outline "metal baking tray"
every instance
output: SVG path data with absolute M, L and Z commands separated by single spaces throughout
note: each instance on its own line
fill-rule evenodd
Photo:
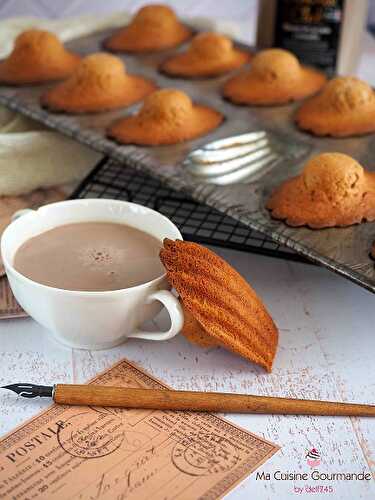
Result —
M 200 204 L 188 197 L 165 186 L 158 180 L 105 157 L 100 160 L 96 166 L 82 181 L 70 195 L 70 199 L 83 198 L 108 198 L 129 201 L 143 205 L 158 211 L 170 219 L 179 229 L 184 239 L 207 245 L 212 245 L 232 249 L 243 252 L 249 252 L 287 260 L 302 262 L 311 265 L 311 261 L 287 247 L 281 245 L 264 234 L 258 232 L 205 204 Z
M 191 80 L 173 79 L 159 73 L 156 67 L 176 49 L 159 53 L 140 56 L 118 55 L 126 61 L 127 71 L 152 78 L 161 87 L 174 87 L 186 91 L 195 101 L 207 104 L 221 111 L 226 118 L 223 124 L 209 135 L 180 145 L 157 147 L 122 146 L 106 138 L 105 128 L 113 121 L 134 112 L 139 105 L 105 113 L 81 115 L 55 114 L 42 109 L 39 104 L 40 95 L 51 85 L 20 87 L 0 87 L 0 102 L 107 155 L 121 163 L 125 163 L 158 179 L 173 189 L 185 192 L 198 202 L 204 203 L 234 218 L 253 229 L 265 234 L 295 251 L 364 287 L 375 293 L 375 267 L 369 255 L 372 242 L 375 238 L 375 223 L 366 223 L 349 227 L 318 230 L 288 227 L 282 222 L 272 220 L 264 206 L 270 191 L 283 180 L 299 172 L 309 157 L 323 151 L 336 151 L 351 155 L 369 170 L 375 169 L 375 146 L 374 135 L 345 139 L 317 138 L 296 129 L 292 119 L 297 104 L 265 108 L 236 106 L 221 98 L 220 89 L 228 76 L 202 80 Z M 204 182 L 193 174 L 183 163 L 189 153 L 215 140 L 244 134 L 257 132 L 266 137 L 272 153 L 272 160 L 257 169 L 250 169 L 247 178 L 234 184 L 220 185 Z M 68 42 L 67 47 L 83 55 L 102 50 L 102 41 L 114 31 L 108 30 Z M 242 44 L 236 44 L 243 48 L 249 48 Z

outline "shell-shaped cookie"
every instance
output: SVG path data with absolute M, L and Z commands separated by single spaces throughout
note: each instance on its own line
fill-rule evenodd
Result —
M 170 283 L 179 294 L 185 308 L 195 319 L 203 329 L 212 344 L 218 344 L 264 367 L 267 371 L 271 371 L 278 343 L 278 330 L 272 319 L 261 300 L 243 277 L 224 260 L 208 249 L 196 243 L 165 239 L 160 255 L 161 260 L 167 271 L 167 277 Z
M 145 99 L 138 113 L 128 116 L 113 123 L 108 130 L 108 135 L 120 143 L 154 146 L 175 144 L 207 134 L 220 125 L 223 120 L 223 115 L 210 107 L 198 104 L 192 102 L 189 96 L 180 90 L 163 88 L 154 92 Z
M 163 62 L 160 68 L 161 71 L 173 76 L 189 78 L 204 78 L 218 76 L 234 70 L 249 62 L 251 55 L 247 52 L 237 49 L 233 44 L 232 40 L 225 36 L 214 32 L 204 32 L 196 35 L 187 50 L 173 55 Z
M 151 94 L 156 88 L 153 82 L 140 76 L 127 73 L 124 62 L 118 57 L 107 53 L 101 52 L 86 56 L 69 78 L 42 94 L 41 99 L 42 105 L 54 111 L 64 111 L 70 113 L 80 113 L 99 112 L 129 106 Z
M 355 160 L 349 156 L 341 153 L 328 152 L 312 157 L 305 166 L 301 174 L 285 181 L 274 190 L 267 202 L 266 206 L 270 211 L 273 218 L 284 220 L 290 226 L 301 226 L 306 225 L 312 228 L 320 228 L 337 226 L 343 227 L 367 221 L 375 221 L 375 173 L 366 170 Z
M 375 132 L 375 92 L 369 84 L 357 78 L 348 76 L 344 77 L 337 77 L 329 81 L 324 87 L 320 93 L 304 102 L 296 113 L 295 119 L 297 124 L 301 129 L 309 131 L 318 136 L 346 137 L 366 134 Z
M 128 25 L 122 28 L 104 41 L 105 48 L 112 51 L 135 53 L 152 52 L 168 49 L 177 46 L 190 38 L 192 34 L 191 30 L 180 21 L 173 10 L 167 5 L 158 5 L 153 4 L 143 6 L 135 15 Z
M 76 69 L 80 62 L 80 56 L 67 50 L 55 34 L 44 30 L 34 29 L 29 29 L 19 34 L 15 40 L 13 49 L 6 59 L 0 61 L 0 82 L 13 85 L 22 85 L 35 84 L 53 81 L 63 79 L 67 77 Z
M 314 94 L 319 91 L 326 81 L 325 75 L 321 72 L 309 67 L 300 64 L 295 55 L 285 49 L 266 49 L 258 53 L 252 61 L 251 67 L 234 76 L 226 82 L 223 88 L 223 96 L 235 103 L 240 104 L 260 105 L 264 106 L 282 104 L 301 99 Z

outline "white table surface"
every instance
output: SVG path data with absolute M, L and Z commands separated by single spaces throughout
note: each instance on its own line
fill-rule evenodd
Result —
M 227 391 L 253 394 L 374 403 L 375 389 L 375 337 L 374 330 L 375 318 L 374 295 L 322 268 L 255 255 L 220 249 L 215 249 L 249 281 L 266 303 L 280 330 L 279 347 L 272 374 L 268 374 L 247 361 L 219 348 L 205 349 L 193 346 L 181 336 L 162 343 L 133 340 L 111 350 L 94 352 L 69 349 L 57 344 L 45 330 L 30 319 L 3 320 L 0 325 L 0 385 L 16 381 L 45 383 L 66 382 L 77 383 L 85 381 L 123 357 L 128 358 L 176 389 Z M 318 470 L 323 473 L 370 472 L 375 479 L 375 420 L 367 418 L 345 418 L 290 416 L 253 416 L 225 415 L 233 422 L 280 445 L 282 449 L 258 470 L 273 473 L 278 470 L 285 472 L 308 472 L 305 451 L 313 446 L 320 451 L 322 462 Z M 229 499 L 285 499 L 299 497 L 371 500 L 375 498 L 375 481 L 294 481 L 256 480 L 255 472 L 228 495 Z M 5 391 L 0 397 L 0 436 L 48 406 L 48 401 L 18 399 Z M 374 45 L 368 35 L 359 68 L 360 76 L 375 84 Z M 332 486 L 335 492 L 307 495 L 293 492 L 295 487 L 306 486 Z M 156 323 L 165 327 L 166 319 L 162 314 Z
M 64 382 L 79 383 L 85 381 L 124 356 L 135 362 L 176 389 L 210 390 L 280 396 L 374 403 L 375 385 L 374 295 L 322 268 L 266 257 L 220 249 L 214 249 L 243 274 L 265 301 L 280 330 L 280 343 L 272 374 L 268 374 L 247 361 L 219 348 L 203 349 L 188 343 L 181 335 L 169 341 L 157 343 L 133 340 L 111 350 L 94 352 L 69 349 L 54 342 L 49 333 L 30 319 L 4 320 L 0 326 L 0 384 L 25 381 L 45 383 Z M 306 449 L 314 447 L 320 451 L 322 459 L 320 472 L 375 472 L 375 428 L 373 419 L 290 416 L 253 416 L 225 415 L 233 422 L 280 445 L 282 449 L 260 469 L 273 474 L 276 470 L 304 472 L 309 470 L 305 458 Z M 294 498 L 293 486 L 303 486 L 305 482 L 255 480 L 257 475 L 253 474 L 229 494 L 227 498 L 240 499 L 275 499 Z M 0 434 L 7 432 L 48 405 L 48 401 L 17 399 L 10 392 L 0 396 Z M 373 481 L 326 481 L 335 489 L 334 499 L 375 499 L 375 485 Z M 166 318 L 162 315 L 157 322 L 166 327 Z M 314 498 L 329 498 L 329 494 L 315 495 Z M 317 485 L 325 484 L 318 480 Z

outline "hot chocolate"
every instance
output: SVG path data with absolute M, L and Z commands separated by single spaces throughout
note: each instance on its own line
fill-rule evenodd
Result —
M 139 285 L 155 279 L 164 273 L 164 269 L 159 259 L 159 251 L 162 245 L 160 241 L 154 237 L 137 229 L 122 224 L 102 222 L 84 222 L 60 226 L 40 234 L 28 240 L 20 246 L 15 255 L 14 262 L 14 268 L 29 279 L 45 285 L 66 290 L 85 291 L 106 291 L 123 289 Z

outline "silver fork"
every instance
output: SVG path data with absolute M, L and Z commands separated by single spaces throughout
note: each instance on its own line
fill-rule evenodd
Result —
M 260 170 L 263 172 L 274 166 L 280 160 L 280 156 L 274 143 L 266 131 L 256 131 L 248 133 L 218 140 L 207 144 L 201 148 L 191 152 L 184 160 L 183 165 L 189 173 L 199 178 L 204 182 L 220 185 L 224 185 L 244 181 L 254 177 Z

